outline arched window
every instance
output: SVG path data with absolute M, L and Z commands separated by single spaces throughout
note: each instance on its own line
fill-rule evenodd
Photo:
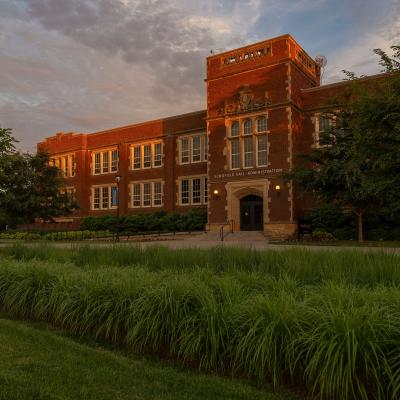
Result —
M 232 137 L 239 136 L 240 132 L 239 126 L 239 122 L 238 121 L 234 121 L 233 123 L 232 121 L 231 128 L 231 135 Z
M 267 128 L 266 117 L 264 116 L 257 118 L 257 133 L 261 133 L 266 132 Z
M 249 135 L 252 134 L 252 121 L 250 119 L 246 119 L 243 124 L 243 131 L 245 135 Z

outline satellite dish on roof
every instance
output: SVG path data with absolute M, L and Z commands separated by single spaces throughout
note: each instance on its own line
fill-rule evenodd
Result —
M 323 55 L 320 54 L 315 57 L 315 61 L 318 66 L 320 66 L 321 69 L 326 67 L 327 63 L 327 58 Z
M 316 64 L 319 66 L 321 71 L 320 76 L 321 83 L 322 83 L 322 79 L 325 71 L 325 68 L 327 64 L 327 60 L 326 56 L 320 54 L 316 56 L 315 59 Z

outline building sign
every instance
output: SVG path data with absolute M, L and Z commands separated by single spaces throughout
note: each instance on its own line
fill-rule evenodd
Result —
M 259 169 L 255 170 L 247 170 L 233 171 L 225 173 L 216 174 L 214 175 L 214 179 L 232 178 L 239 177 L 247 177 L 252 176 L 263 175 L 274 174 L 283 172 L 283 170 L 281 169 Z

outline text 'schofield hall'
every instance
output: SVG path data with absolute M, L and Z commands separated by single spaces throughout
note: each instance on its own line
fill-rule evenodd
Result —
M 304 204 L 294 187 L 281 179 L 281 173 L 291 168 L 297 161 L 297 154 L 306 152 L 318 144 L 318 133 L 325 128 L 326 122 L 320 112 L 331 98 L 344 90 L 348 82 L 320 86 L 320 68 L 289 34 L 248 46 L 208 57 L 207 62 L 207 109 L 195 112 L 89 134 L 83 133 L 59 133 L 38 144 L 38 148 L 46 149 L 55 163 L 61 168 L 68 182 L 68 191 L 75 194 L 80 208 L 72 215 L 75 219 L 90 215 L 116 214 L 119 200 L 119 211 L 121 215 L 156 211 L 162 209 L 168 212 L 176 211 L 183 212 L 191 208 L 208 208 L 208 229 L 215 230 L 227 221 L 232 221 L 235 230 L 262 230 L 271 238 L 286 237 L 295 231 Z M 116 183 L 116 176 L 121 176 L 120 183 Z

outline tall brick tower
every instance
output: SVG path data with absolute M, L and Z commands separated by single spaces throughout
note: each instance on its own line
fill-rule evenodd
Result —
M 210 56 L 207 60 L 207 130 L 209 146 L 208 165 L 208 173 L 210 198 L 208 208 L 210 229 L 217 229 L 224 221 L 231 221 L 235 230 L 263 230 L 270 238 L 287 236 L 295 231 L 298 205 L 294 201 L 293 186 L 284 182 L 279 175 L 290 168 L 294 161 L 293 153 L 308 149 L 312 141 L 311 135 L 304 131 L 305 124 L 301 111 L 301 89 L 320 86 L 320 69 L 314 60 L 310 58 L 289 34 L 279 37 L 224 53 Z

